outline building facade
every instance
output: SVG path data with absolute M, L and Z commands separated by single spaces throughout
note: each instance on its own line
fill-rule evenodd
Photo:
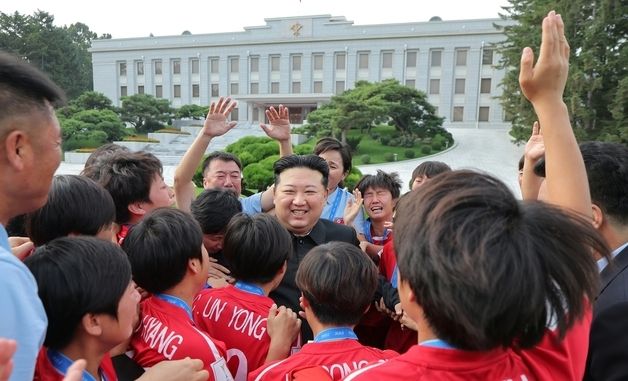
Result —
M 356 25 L 342 17 L 321 15 L 265 19 L 265 26 L 245 27 L 243 32 L 100 40 L 93 40 L 91 48 L 95 90 L 103 93 L 119 106 L 122 96 L 145 93 L 169 100 L 174 108 L 189 104 L 206 105 L 222 96 L 230 96 L 239 101 L 231 119 L 256 123 L 265 121 L 264 110 L 271 105 L 284 104 L 290 108 L 292 123 L 301 124 L 308 114 L 333 96 L 353 87 L 359 79 L 374 82 L 394 77 L 401 83 L 425 92 L 439 115 L 445 117 L 444 127 L 510 128 L 498 99 L 501 94 L 500 84 L 505 72 L 497 68 L 499 58 L 493 45 L 506 37 L 493 26 L 510 22 L 499 19 L 488 19 L 372 25 Z

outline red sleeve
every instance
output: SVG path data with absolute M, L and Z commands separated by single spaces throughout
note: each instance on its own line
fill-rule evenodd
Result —
M 379 264 L 379 269 L 381 274 L 385 276 L 387 280 L 391 280 L 394 269 L 396 265 L 396 256 L 392 239 L 384 245 L 381 257 Z

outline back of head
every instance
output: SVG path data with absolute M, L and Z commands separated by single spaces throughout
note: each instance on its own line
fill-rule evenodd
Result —
M 37 249 L 34 254 L 25 259 L 25 263 L 37 281 L 39 294 L 48 318 L 48 326 L 44 346 L 58 350 L 63 349 L 72 341 L 83 316 L 89 313 L 104 314 L 117 318 L 118 305 L 131 280 L 131 268 L 124 252 L 116 244 L 93 237 L 65 237 L 56 239 Z
M 229 224 L 225 235 L 223 251 L 230 264 L 231 274 L 238 280 L 262 284 L 270 282 L 277 274 L 293 250 L 291 237 L 287 230 L 273 217 L 265 214 L 258 214 L 251 216 L 241 213 L 234 217 Z
M 450 166 L 443 162 L 437 161 L 425 161 L 418 166 L 413 170 L 411 178 L 409 187 L 412 188 L 412 185 L 415 179 L 420 176 L 424 176 L 430 178 L 442 173 L 451 171 Z
M 321 323 L 339 326 L 357 324 L 370 304 L 377 286 L 377 270 L 374 263 L 356 246 L 342 242 L 331 242 L 314 248 L 303 258 L 296 275 L 296 284 L 311 307 L 312 311 Z
M 389 173 L 379 170 L 378 169 L 376 175 L 365 175 L 360 179 L 356 185 L 356 188 L 364 195 L 369 188 L 373 189 L 380 188 L 390 191 L 393 199 L 399 198 L 402 184 L 397 173 L 395 172 Z
M 616 224 L 624 226 L 628 225 L 628 148 L 624 144 L 605 142 L 586 142 L 579 145 L 586 168 L 592 202 L 601 208 L 604 214 L 612 219 Z
M 340 155 L 342 159 L 343 168 L 343 172 L 351 171 L 352 165 L 352 157 L 351 150 L 349 146 L 336 139 L 332 137 L 323 137 L 316 142 L 313 152 L 316 156 L 326 152 L 331 151 L 337 151 Z
M 58 175 L 53 178 L 52 185 L 50 189 L 47 203 L 41 208 L 27 215 L 26 224 L 28 235 L 36 246 L 42 245 L 56 238 L 73 234 L 95 236 L 103 229 L 111 226 L 115 219 L 115 207 L 111 195 L 101 186 L 92 180 L 81 176 L 71 175 Z
M 525 348 L 533 346 L 541 340 L 548 321 L 553 318 L 561 336 L 583 314 L 588 305 L 587 298 L 592 301 L 596 294 L 598 274 L 591 249 L 608 254 L 607 247 L 588 221 L 554 207 L 538 202 L 520 205 L 504 184 L 488 175 L 467 171 L 454 171 L 440 175 L 402 200 L 396 214 L 394 244 L 396 249 L 401 282 L 407 282 L 432 329 L 438 337 L 458 348 L 470 350 L 486 350 L 514 345 Z
M 113 156 L 118 152 L 131 152 L 127 147 L 118 145 L 113 143 L 108 143 L 101 146 L 91 153 L 86 161 L 81 175 L 98 182 L 100 178 L 100 171 Z
M 192 214 L 201 227 L 203 234 L 216 234 L 224 232 L 229 222 L 233 216 L 242 211 L 242 205 L 236 194 L 228 189 L 217 188 L 205 190 L 192 202 L 191 209 Z
M 322 177 L 322 184 L 326 190 L 329 176 L 329 168 L 325 160 L 315 155 L 288 155 L 290 156 L 285 156 L 276 161 L 273 167 L 274 173 L 274 179 L 275 185 L 278 185 L 280 181 L 280 177 L 281 173 L 287 170 L 295 168 L 304 168 L 321 173 Z
M 137 224 L 131 228 L 123 243 L 122 247 L 129 257 L 135 282 L 141 287 L 147 291 L 154 294 L 163 292 L 177 285 L 183 280 L 190 259 L 202 259 L 202 235 L 200 227 L 190 214 L 171 208 L 158 208 L 146 216 Z
M 152 154 L 147 152 L 129 152 L 119 151 L 103 164 L 101 168 L 99 182 L 111 195 L 114 201 L 116 208 L 116 223 L 121 224 L 129 222 L 131 215 L 128 208 L 129 204 L 136 202 L 149 202 L 151 185 L 156 176 L 162 176 L 162 165 L 159 159 Z

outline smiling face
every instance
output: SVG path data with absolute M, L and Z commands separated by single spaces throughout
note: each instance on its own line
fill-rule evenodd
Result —
M 280 174 L 278 183 L 275 187 L 274 193 L 275 213 L 280 223 L 294 234 L 301 235 L 308 234 L 320 217 L 327 197 L 327 191 L 322 182 L 322 173 L 308 168 L 297 167 L 285 170 Z
M 394 205 L 394 201 L 391 193 L 388 189 L 377 187 L 368 187 L 365 191 L 363 198 L 364 207 L 371 220 L 376 221 L 392 221 Z
M 241 171 L 236 162 L 232 161 L 226 161 L 219 159 L 215 159 L 210 162 L 204 175 L 203 182 L 204 189 L 210 189 L 221 188 L 233 190 L 239 197 L 241 193 L 241 186 L 242 176 Z

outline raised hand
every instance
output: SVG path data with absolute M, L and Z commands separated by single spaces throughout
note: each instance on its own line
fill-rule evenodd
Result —
M 269 125 L 264 124 L 260 124 L 260 126 L 269 137 L 278 141 L 285 141 L 290 140 L 290 124 L 288 108 L 280 104 L 278 110 L 271 106 L 265 113 L 270 123 Z
M 363 204 L 363 199 L 361 193 L 357 188 L 353 192 L 354 198 L 349 198 L 345 208 L 343 216 L 344 224 L 350 226 L 352 225 L 359 212 L 361 212 L 362 202 Z
M 532 134 L 526 144 L 524 151 L 525 157 L 529 160 L 533 162 L 537 162 L 545 153 L 545 148 L 543 136 L 540 130 L 540 127 L 538 121 L 535 121 L 532 130 Z
M 290 352 L 292 344 L 300 331 L 301 321 L 295 312 L 284 306 L 278 307 L 274 303 L 270 308 L 267 320 L 267 333 L 271 340 L 269 350 L 266 361 L 271 361 L 286 358 Z
M 232 100 L 230 97 L 225 98 L 221 97 L 217 103 L 212 102 L 203 127 L 203 134 L 212 137 L 222 136 L 231 129 L 236 126 L 237 122 L 233 121 L 227 123 L 227 118 L 233 109 L 237 106 L 237 102 Z

